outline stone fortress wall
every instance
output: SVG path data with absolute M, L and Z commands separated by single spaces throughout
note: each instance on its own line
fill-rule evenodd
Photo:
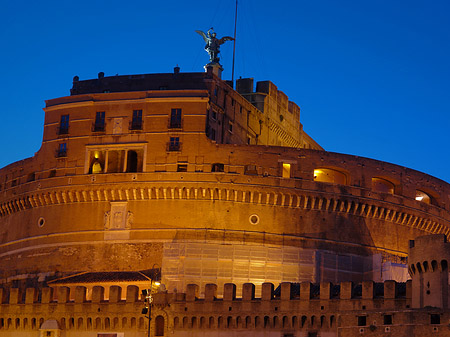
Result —
M 261 293 L 255 293 L 255 284 L 245 283 L 241 294 L 237 294 L 235 284 L 229 283 L 224 285 L 223 296 L 217 296 L 217 284 L 208 284 L 205 288 L 203 297 L 199 297 L 199 286 L 192 284 L 188 286 L 186 293 L 172 293 L 162 292 L 153 294 L 152 321 L 152 336 L 201 336 L 205 335 L 238 336 L 255 336 L 271 334 L 302 337 L 320 332 L 320 336 L 352 336 L 361 335 L 376 336 L 384 334 L 422 336 L 444 336 L 448 331 L 449 313 L 437 308 L 424 311 L 411 309 L 411 281 L 400 283 L 389 281 L 382 283 L 367 281 L 360 284 L 345 282 L 336 285 L 326 282 L 318 284 L 304 283 L 299 284 L 283 283 L 275 289 L 273 284 L 264 282 Z M 78 286 L 73 288 L 63 287 L 37 289 L 33 288 L 1 290 L 0 336 L 29 336 L 34 334 L 50 332 L 55 336 L 90 336 L 94 333 L 123 333 L 127 336 L 147 336 L 148 321 L 140 311 L 145 305 L 137 286 L 131 285 L 125 288 L 114 286 L 109 287 L 109 297 L 105 298 L 105 288 L 96 285 L 88 298 L 85 286 Z M 51 321 L 53 329 L 46 329 Z M 431 316 L 440 321 L 430 321 Z

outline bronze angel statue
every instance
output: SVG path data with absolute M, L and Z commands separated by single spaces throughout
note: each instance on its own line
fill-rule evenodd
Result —
M 219 63 L 219 59 L 218 55 L 220 51 L 220 45 L 221 45 L 227 41 L 232 41 L 235 39 L 234 38 L 227 36 L 225 36 L 220 39 L 216 39 L 216 34 L 213 30 L 213 28 L 210 28 L 205 35 L 204 31 L 196 30 L 197 33 L 202 36 L 206 44 L 205 49 L 206 51 L 209 55 L 210 59 L 210 63 Z

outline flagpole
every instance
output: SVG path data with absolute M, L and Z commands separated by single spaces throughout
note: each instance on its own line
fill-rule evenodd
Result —
M 237 19 L 238 1 L 239 0 L 236 0 L 235 13 L 235 18 L 234 35 L 233 52 L 232 70 L 232 77 L 231 81 L 233 86 L 234 86 L 234 75 L 235 61 L 236 37 Z

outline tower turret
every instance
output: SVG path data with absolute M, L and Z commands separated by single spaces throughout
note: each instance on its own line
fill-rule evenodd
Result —
M 449 308 L 449 287 L 448 264 L 450 257 L 450 244 L 443 233 L 438 235 L 432 235 L 422 236 L 410 241 L 409 260 L 409 272 L 412 278 L 412 308 L 418 308 L 429 307 L 445 308 Z

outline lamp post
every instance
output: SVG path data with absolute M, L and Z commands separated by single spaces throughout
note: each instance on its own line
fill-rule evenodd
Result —
M 155 266 L 159 266 L 155 263 L 152 267 L 152 272 L 150 288 L 148 289 L 143 289 L 141 294 L 145 297 L 145 301 L 146 305 L 142 310 L 142 314 L 146 315 L 147 314 L 148 314 L 147 319 L 148 317 L 148 331 L 147 336 L 150 337 L 151 333 L 151 324 L 152 312 L 151 314 L 152 308 L 153 298 L 152 294 L 153 290 L 153 282 L 155 279 L 155 285 L 159 287 L 160 284 L 158 280 L 160 275 L 160 269 L 155 273 Z

